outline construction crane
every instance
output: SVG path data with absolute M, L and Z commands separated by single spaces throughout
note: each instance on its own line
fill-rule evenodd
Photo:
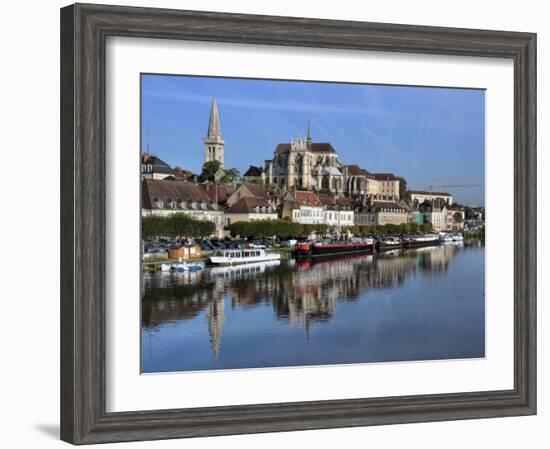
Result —
M 443 180 L 433 180 L 434 183 L 430 185 L 423 188 L 431 193 L 433 192 L 433 188 L 452 188 L 473 187 L 480 187 L 483 185 L 479 183 L 451 183 L 453 182 L 446 184 L 435 184 L 436 181 L 438 181 L 442 182 Z M 450 180 L 453 181 L 461 181 L 457 179 L 455 180 Z

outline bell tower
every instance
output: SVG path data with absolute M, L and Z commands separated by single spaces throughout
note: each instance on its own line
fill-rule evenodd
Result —
M 205 162 L 216 160 L 221 163 L 220 167 L 224 168 L 224 145 L 225 141 L 222 137 L 221 132 L 219 116 L 217 105 L 215 97 L 213 97 L 211 107 L 209 125 L 207 135 L 204 139 L 205 151 Z

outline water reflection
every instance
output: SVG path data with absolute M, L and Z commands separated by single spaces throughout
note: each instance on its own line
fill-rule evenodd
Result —
M 237 324 L 239 337 L 232 337 L 231 345 L 237 346 L 246 338 L 264 339 L 266 344 L 276 348 L 277 335 L 267 336 L 273 327 L 280 336 L 288 337 L 293 332 L 285 328 L 301 329 L 307 337 L 312 326 L 322 323 L 330 326 L 339 306 L 360 301 L 367 293 L 401 289 L 408 281 L 421 275 L 424 280 L 445 279 L 453 258 L 457 253 L 481 250 L 472 246 L 448 244 L 442 246 L 408 250 L 390 251 L 382 254 L 304 261 L 289 260 L 230 267 L 212 267 L 199 272 L 144 274 L 142 280 L 142 328 L 145 335 L 156 335 L 168 326 L 184 329 L 186 322 L 200 323 L 203 315 L 202 327 L 207 328 L 212 362 L 198 368 L 213 369 L 222 352 L 224 327 L 228 322 L 227 313 L 233 312 L 231 320 Z M 150 338 L 149 345 L 153 345 L 150 357 L 144 357 L 144 372 L 169 370 L 186 369 L 180 362 L 168 369 L 153 365 L 159 351 Z M 248 321 L 244 311 L 268 307 L 271 311 L 271 323 L 268 317 L 262 316 L 262 323 L 269 323 L 262 329 L 262 324 Z M 224 366 L 234 367 L 247 366 L 263 366 L 252 361 L 238 361 L 236 355 L 231 355 L 231 361 L 226 361 Z M 185 341 L 185 337 L 168 337 L 168 329 L 164 339 L 173 338 Z M 164 356 L 161 364 L 171 364 Z M 192 332 L 201 333 L 196 324 Z M 476 273 L 477 278 L 484 273 Z

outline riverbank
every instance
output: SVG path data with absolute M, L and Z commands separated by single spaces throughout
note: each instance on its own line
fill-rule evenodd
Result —
M 157 257 L 152 260 L 142 261 L 142 271 L 147 272 L 154 272 L 160 270 L 161 264 L 171 264 L 181 262 L 177 259 L 161 258 Z M 281 255 L 281 260 L 285 260 L 290 259 L 293 249 L 294 248 L 271 248 L 266 250 L 267 253 L 277 253 Z M 215 251 L 203 251 L 200 258 L 199 257 L 184 261 L 187 262 L 201 262 L 206 263 L 214 252 Z

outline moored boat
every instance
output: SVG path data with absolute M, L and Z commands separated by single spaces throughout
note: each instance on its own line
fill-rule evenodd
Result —
M 435 234 L 426 234 L 422 235 L 415 235 L 404 239 L 403 246 L 409 248 L 416 247 L 437 245 L 440 243 L 439 236 Z
M 216 265 L 232 265 L 252 263 L 267 261 L 280 260 L 280 254 L 276 253 L 269 253 L 262 249 L 227 249 L 216 251 L 209 259 L 209 263 Z
M 366 238 L 364 239 L 354 239 L 349 241 L 343 242 L 318 241 L 314 242 L 302 242 L 297 244 L 296 253 L 297 257 L 316 257 L 342 254 L 363 253 L 372 252 L 374 249 L 374 240 L 370 238 Z
M 403 242 L 400 237 L 395 237 L 391 236 L 393 237 L 385 237 L 377 241 L 377 248 L 379 251 L 383 251 L 397 249 L 401 248 L 403 246 Z

